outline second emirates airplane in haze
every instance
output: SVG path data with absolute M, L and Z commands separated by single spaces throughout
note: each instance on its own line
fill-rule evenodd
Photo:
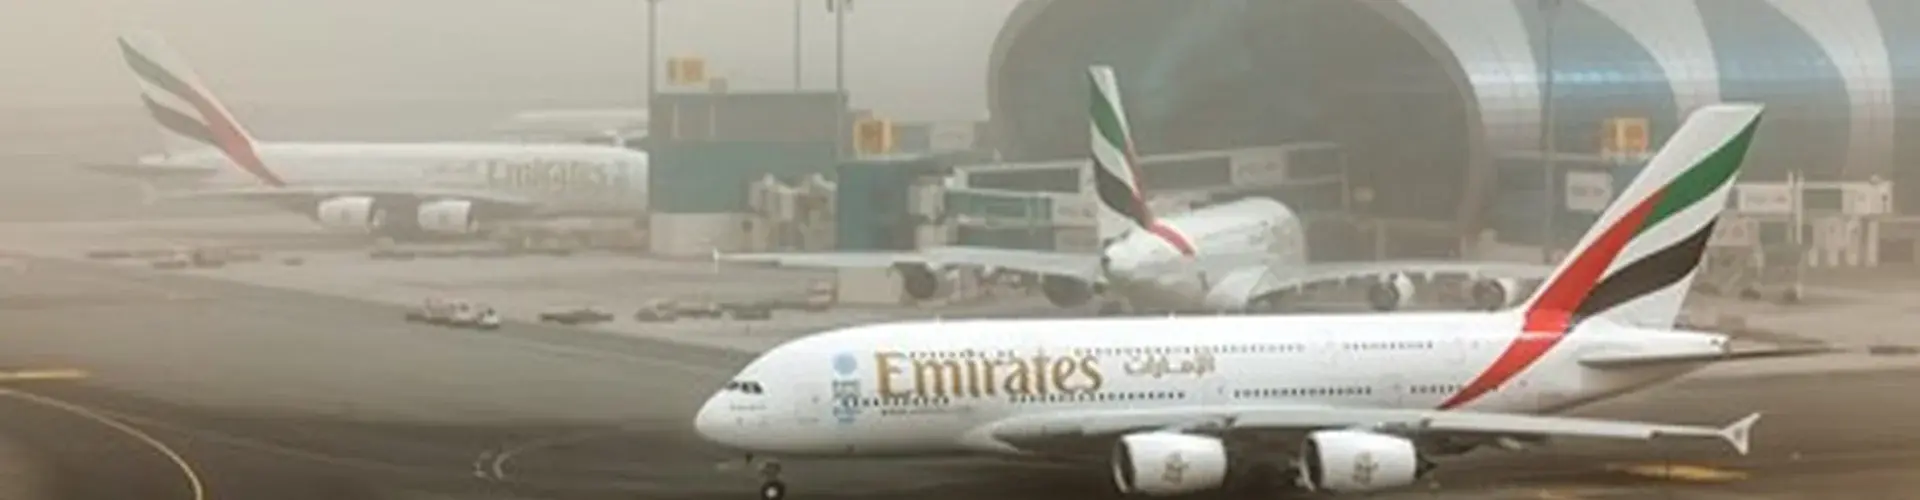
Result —
M 1676 318 L 1760 119 L 1759 105 L 1722 104 L 1696 110 L 1532 297 L 1510 311 L 1475 312 L 903 322 L 844 328 L 797 339 L 771 349 L 747 365 L 699 410 L 694 427 L 709 440 L 761 458 L 984 455 L 1106 462 L 1118 491 L 1139 495 L 1178 495 L 1221 488 L 1232 469 L 1292 471 L 1297 485 L 1324 492 L 1361 493 L 1407 486 L 1434 467 L 1433 457 L 1461 453 L 1485 444 L 1534 442 L 1547 437 L 1623 439 L 1698 438 L 1721 441 L 1745 454 L 1756 413 L 1713 427 L 1546 416 L 1645 388 L 1722 360 L 1802 352 L 1732 350 L 1725 335 L 1674 329 Z M 787 494 L 776 462 L 762 459 L 762 498 L 776 500 Z
M 606 145 L 493 142 L 431 143 L 258 142 L 157 34 L 134 32 L 118 39 L 119 51 L 139 84 L 144 107 L 160 133 L 166 153 L 142 157 L 133 164 L 86 165 L 89 169 L 159 184 L 187 184 L 159 194 L 158 199 L 223 200 L 262 203 L 309 216 L 323 227 L 401 238 L 475 234 L 494 221 L 568 215 L 638 216 L 646 211 L 648 153 Z
M 1375 310 L 1398 310 L 1412 299 L 1415 291 L 1412 276 L 1452 275 L 1476 278 L 1473 295 L 1480 308 L 1490 309 L 1511 304 L 1524 293 L 1522 282 L 1542 280 L 1551 269 L 1546 266 L 1503 262 L 1428 261 L 1307 262 L 1305 229 L 1300 218 L 1281 202 L 1265 197 L 1246 198 L 1161 217 L 1148 210 L 1133 141 L 1113 69 L 1103 66 L 1091 68 L 1090 102 L 1091 160 L 1084 176 L 1095 201 L 1101 251 L 1085 253 L 951 246 L 896 253 L 794 253 L 718 255 L 725 261 L 772 263 L 787 266 L 845 268 L 892 268 L 901 279 L 906 293 L 917 299 L 931 298 L 941 289 L 945 267 L 964 266 L 1005 269 L 1040 275 L 1043 294 L 1057 307 L 1077 307 L 1100 295 L 1112 300 L 1102 306 L 1110 312 L 1122 306 L 1145 312 L 1184 311 L 1237 311 L 1270 309 L 1300 289 L 1319 284 L 1373 279 L 1367 298 Z

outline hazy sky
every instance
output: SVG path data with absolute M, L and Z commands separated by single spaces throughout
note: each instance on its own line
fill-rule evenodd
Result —
M 135 103 L 135 88 L 114 49 L 113 36 L 124 28 L 143 28 L 162 34 L 224 100 L 239 102 L 335 102 L 345 100 L 484 99 L 517 100 L 544 99 L 636 105 L 645 88 L 646 25 L 644 0 L 0 0 L 0 106 Z M 848 80 L 855 106 L 875 109 L 900 119 L 979 119 L 985 117 L 984 75 L 989 47 L 1006 15 L 1018 0 L 857 0 L 848 24 Z M 661 54 L 706 56 L 710 73 L 729 77 L 734 89 L 791 87 L 793 0 L 665 0 L 660 6 Z M 819 90 L 833 86 L 832 15 L 825 10 L 825 0 L 801 0 L 805 16 L 805 85 Z

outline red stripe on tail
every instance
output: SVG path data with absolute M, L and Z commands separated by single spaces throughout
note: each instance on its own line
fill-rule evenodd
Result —
M 1650 195 L 1607 229 L 1546 284 L 1540 296 L 1526 311 L 1523 329 L 1517 339 L 1483 372 L 1452 397 L 1440 405 L 1440 409 L 1451 409 L 1468 403 L 1506 383 L 1537 361 L 1561 341 L 1570 330 L 1575 319 L 1571 316 L 1623 249 L 1634 237 L 1663 194 L 1664 189 Z

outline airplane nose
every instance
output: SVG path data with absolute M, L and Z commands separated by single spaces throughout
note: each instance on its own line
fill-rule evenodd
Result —
M 694 425 L 696 433 L 708 441 L 718 443 L 724 443 L 726 421 L 725 408 L 717 396 L 706 401 L 697 413 L 694 419 Z

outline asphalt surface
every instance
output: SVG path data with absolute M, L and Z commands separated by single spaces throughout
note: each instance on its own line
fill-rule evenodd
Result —
M 88 381 L 14 384 L 28 395 L 0 394 L 0 428 L 50 457 L 60 498 L 194 498 L 183 468 L 191 468 L 207 498 L 406 498 L 423 491 L 460 498 L 749 498 L 755 483 L 746 473 L 715 468 L 730 456 L 692 437 L 687 419 L 712 388 L 747 360 L 747 355 L 540 325 L 513 324 L 498 332 L 475 332 L 405 324 L 394 307 L 200 278 L 33 259 L 0 282 L 0 319 L 7 337 L 0 364 L 17 367 L 75 367 L 94 373 Z M 1757 429 L 1754 454 L 1743 458 L 1712 444 L 1637 445 L 1569 442 L 1520 454 L 1495 452 L 1448 462 L 1437 476 L 1438 489 L 1406 495 L 1470 498 L 1646 498 L 1653 493 L 1679 498 L 1897 498 L 1920 483 L 1908 471 L 1920 469 L 1920 401 L 1910 397 L 1920 373 L 1903 371 L 1688 381 L 1594 407 L 1586 414 L 1717 425 L 1754 410 L 1768 412 Z M 1054 498 L 1104 493 L 1106 481 L 1100 470 L 1017 466 L 986 460 L 790 462 L 786 476 L 800 498 Z M 1716 467 L 1746 477 L 1726 483 L 1650 479 L 1612 469 L 1658 463 Z M 168 453 L 101 420 L 115 421 L 162 444 Z

